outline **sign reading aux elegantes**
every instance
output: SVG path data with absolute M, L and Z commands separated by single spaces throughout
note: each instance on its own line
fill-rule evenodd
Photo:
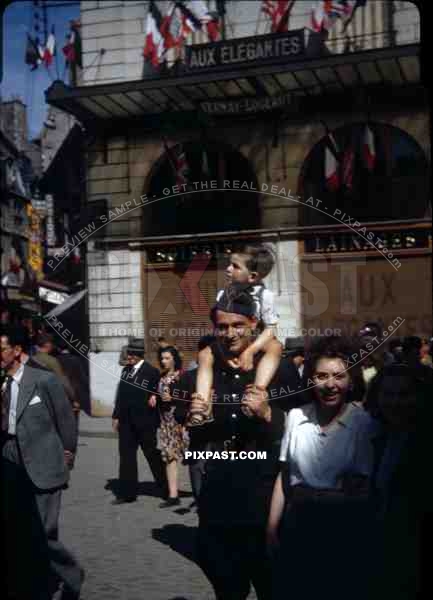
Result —
M 195 45 L 186 47 L 185 63 L 188 70 L 199 71 L 220 67 L 254 63 L 258 65 L 269 63 L 285 62 L 296 59 L 305 53 L 305 34 L 304 29 L 285 32 L 281 34 L 272 34 L 255 37 L 240 38 L 208 44 Z

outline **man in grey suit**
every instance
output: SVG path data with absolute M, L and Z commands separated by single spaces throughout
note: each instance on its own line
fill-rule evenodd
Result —
M 23 346 L 25 338 L 20 327 L 9 327 L 1 331 L 1 366 L 6 375 L 2 388 L 1 453 L 2 489 L 1 499 L 2 535 L 5 546 L 8 576 L 6 597 L 21 600 L 45 600 L 50 598 L 57 588 L 63 588 L 62 600 L 79 599 L 84 573 L 70 552 L 58 540 L 58 522 L 62 489 L 66 488 L 77 444 L 77 435 L 75 421 L 71 406 L 61 382 L 54 374 L 22 363 Z

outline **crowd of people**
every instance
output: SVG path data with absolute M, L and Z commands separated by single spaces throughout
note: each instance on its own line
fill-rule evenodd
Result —
M 262 283 L 274 263 L 267 247 L 246 245 L 231 255 L 226 287 L 218 294 L 210 315 L 215 335 L 201 339 L 196 364 L 185 371 L 178 349 L 161 339 L 158 347 L 159 370 L 145 360 L 144 340 L 133 338 L 124 350 L 123 369 L 117 389 L 112 424 L 118 436 L 119 477 L 114 504 L 127 504 L 138 500 L 137 450 L 141 447 L 161 496 L 161 510 L 179 506 L 178 473 L 181 464 L 187 462 L 199 522 L 195 557 L 214 589 L 217 600 L 246 600 L 253 585 L 259 600 L 274 600 L 297 594 L 309 599 L 317 596 L 416 599 L 419 589 L 418 547 L 423 516 L 431 510 L 417 473 L 426 473 L 431 415 L 432 367 L 431 341 L 413 337 L 389 340 L 385 348 L 379 323 L 367 323 L 353 339 L 331 336 L 311 341 L 293 337 L 280 345 L 274 332 L 278 321 L 272 294 Z M 2 367 L 8 375 L 2 389 L 2 472 L 7 481 L 2 504 L 2 524 L 9 555 L 11 600 L 44 599 L 63 586 L 63 598 L 78 598 L 83 575 L 80 565 L 58 540 L 57 521 L 61 491 L 66 486 L 76 450 L 77 429 L 73 417 L 75 402 L 61 371 L 54 366 L 50 340 L 42 335 L 31 359 L 24 339 L 11 330 L 4 330 L 1 337 Z M 37 514 L 40 520 L 38 564 L 42 565 L 26 582 L 42 592 L 37 596 L 26 588 L 15 591 L 29 520 Z M 35 553 L 35 539 L 25 550 Z M 50 452 L 50 461 L 43 462 L 44 453 Z M 41 360 L 40 353 L 46 353 L 51 360 Z

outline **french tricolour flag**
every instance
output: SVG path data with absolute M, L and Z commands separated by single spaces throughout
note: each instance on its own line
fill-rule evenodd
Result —
M 327 187 L 330 191 L 334 191 L 338 190 L 340 186 L 339 165 L 338 157 L 339 153 L 338 147 L 333 136 L 329 132 L 327 139 L 325 149 L 325 178 Z
M 150 61 L 154 67 L 158 67 L 161 61 L 164 50 L 164 39 L 161 34 L 160 29 L 162 22 L 162 15 L 154 2 L 150 2 L 146 24 L 146 37 L 143 55 L 145 59 Z
M 47 39 L 43 55 L 43 60 L 47 68 L 52 64 L 54 55 L 55 55 L 56 39 L 55 41 L 54 26 L 52 30 Z
M 363 141 L 363 155 L 364 159 L 367 169 L 371 171 L 374 169 L 376 162 L 376 153 L 373 133 L 368 125 L 366 125 Z

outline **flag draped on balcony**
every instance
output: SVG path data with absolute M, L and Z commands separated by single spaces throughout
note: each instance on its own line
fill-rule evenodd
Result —
M 320 0 L 315 3 L 311 13 L 311 17 L 310 28 L 314 31 L 318 32 L 325 31 L 329 31 L 334 27 L 338 20 L 342 19 L 344 31 L 353 18 L 357 8 L 366 4 L 366 0 Z
M 181 144 L 174 148 L 169 148 L 166 138 L 163 136 L 162 138 L 164 149 L 173 172 L 175 178 L 176 184 L 180 186 L 184 184 L 188 184 L 189 172 L 189 167 L 184 146 Z
M 182 17 L 182 38 L 184 39 L 190 34 L 197 31 L 201 30 L 202 25 L 200 21 L 196 15 L 182 2 L 176 2 L 177 5 L 181 13 Z
M 167 14 L 163 17 L 161 25 L 160 32 L 164 40 L 164 48 L 167 50 L 178 47 L 183 43 L 182 30 L 182 17 L 179 9 L 175 2 L 172 2 L 168 7 Z
M 366 166 L 369 171 L 373 171 L 376 163 L 376 154 L 374 136 L 372 130 L 367 124 L 364 131 L 363 143 L 362 148 L 362 152 L 364 160 Z
M 44 51 L 43 59 L 44 63 L 47 68 L 52 64 L 56 49 L 56 42 L 54 30 L 54 24 L 50 33 L 47 39 Z
M 180 186 L 188 183 L 189 168 L 187 162 L 186 153 L 183 146 L 181 144 L 176 151 L 175 158 L 175 162 L 176 174 L 175 172 L 176 180 L 176 185 Z
M 27 42 L 25 54 L 25 63 L 30 66 L 32 71 L 38 68 L 42 61 L 43 57 L 43 52 L 40 46 L 37 38 L 33 38 L 30 34 L 27 34 Z
M 144 59 L 150 62 L 154 67 L 158 67 L 163 60 L 164 48 L 164 38 L 161 32 L 161 28 L 163 20 L 161 13 L 155 3 L 152 0 L 149 5 L 148 13 L 146 23 L 146 31 L 145 46 L 143 52 Z
M 210 41 L 217 41 L 219 37 L 220 33 L 220 29 L 219 25 L 218 14 L 210 11 L 209 10 L 206 4 L 203 0 L 192 0 L 187 3 L 187 5 L 190 10 L 197 18 L 200 22 L 202 26 L 206 28 Z
M 325 179 L 327 187 L 331 191 L 337 191 L 340 187 L 339 164 L 339 158 L 340 152 L 335 140 L 331 132 L 328 132 L 325 148 Z
M 81 24 L 79 20 L 74 20 L 76 21 L 71 21 L 70 33 L 68 37 L 68 41 L 62 50 L 66 60 L 66 63 L 70 65 L 76 65 L 82 68 L 82 45 L 80 32 L 80 28 Z
M 343 155 L 342 162 L 342 173 L 341 177 L 342 181 L 342 185 L 346 187 L 350 191 L 353 187 L 353 181 L 355 158 L 355 144 L 353 138 L 347 146 Z
M 271 32 L 283 32 L 287 30 L 289 14 L 294 3 L 293 1 L 281 0 L 263 0 L 262 5 L 262 11 L 270 17 L 271 21 Z
M 176 2 L 177 7 L 179 8 L 182 14 L 183 24 L 183 37 L 186 38 L 190 33 L 198 31 L 206 30 L 210 40 L 213 41 L 217 41 L 220 36 L 220 27 L 218 14 L 208 10 L 206 3 L 201 0 L 192 0 L 188 2 Z

